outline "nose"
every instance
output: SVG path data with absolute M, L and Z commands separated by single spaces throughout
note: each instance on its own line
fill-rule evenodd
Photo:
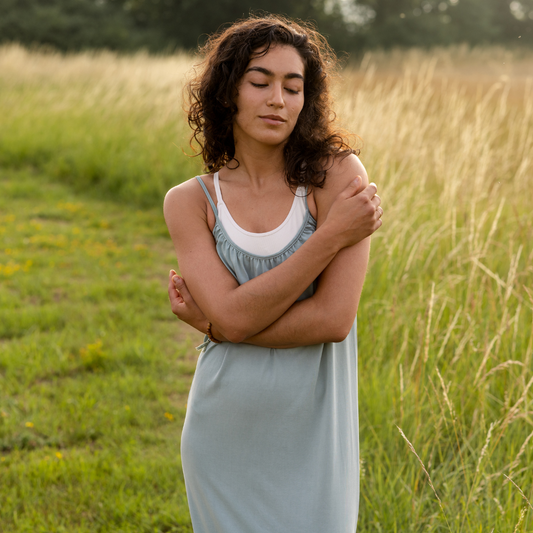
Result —
M 267 105 L 274 107 L 284 107 L 283 88 L 281 83 L 274 83 L 269 93 L 268 98 Z

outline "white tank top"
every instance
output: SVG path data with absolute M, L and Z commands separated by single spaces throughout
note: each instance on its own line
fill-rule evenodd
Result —
M 290 212 L 281 225 L 270 231 L 262 233 L 255 233 L 244 230 L 235 222 L 223 200 L 220 188 L 218 172 L 214 176 L 214 182 L 217 198 L 217 208 L 219 221 L 231 241 L 246 252 L 260 256 L 267 256 L 275 254 L 283 250 L 294 238 L 298 234 L 304 222 L 307 210 L 306 189 L 302 186 L 298 187 Z

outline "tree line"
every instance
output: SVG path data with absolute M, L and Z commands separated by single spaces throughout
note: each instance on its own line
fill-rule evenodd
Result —
M 207 35 L 229 23 L 250 13 L 279 13 L 304 20 L 313 20 L 334 48 L 354 53 L 370 48 L 447 45 L 457 43 L 480 44 L 533 45 L 533 0 L 313 0 L 130 0 L 0 0 L 0 42 L 19 42 L 26 45 L 47 45 L 63 51 L 102 48 L 125 51 L 131 51 L 143 48 L 153 52 L 193 49 L 204 42 Z

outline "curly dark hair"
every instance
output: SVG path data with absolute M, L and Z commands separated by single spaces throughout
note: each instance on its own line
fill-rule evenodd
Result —
M 300 185 L 323 187 L 328 168 L 337 154 L 359 153 L 348 146 L 345 139 L 347 134 L 335 126 L 335 115 L 331 108 L 329 81 L 337 66 L 337 58 L 325 39 L 310 24 L 298 23 L 284 17 L 271 15 L 264 17 L 253 16 L 236 22 L 224 30 L 210 37 L 200 51 L 204 58 L 186 89 L 188 93 L 188 122 L 193 131 L 191 139 L 191 148 L 194 140 L 199 144 L 206 169 L 210 172 L 217 172 L 236 155 L 233 134 L 233 121 L 237 108 L 233 100 L 237 92 L 237 86 L 251 58 L 263 55 L 274 45 L 288 45 L 296 48 L 304 63 L 304 105 L 294 129 L 284 147 L 285 175 L 289 186 L 293 189 Z

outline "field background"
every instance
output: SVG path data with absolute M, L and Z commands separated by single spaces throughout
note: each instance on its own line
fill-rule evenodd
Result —
M 175 320 L 169 309 L 165 288 L 168 270 L 177 265 L 162 217 L 161 201 L 167 189 L 199 171 L 199 160 L 187 158 L 187 131 L 181 108 L 181 86 L 193 62 L 189 56 L 120 56 L 109 53 L 60 55 L 7 46 L 0 48 L 0 532 L 191 532 L 179 456 L 180 432 L 201 336 Z M 367 54 L 360 65 L 347 65 L 337 81 L 337 111 L 341 124 L 360 136 L 361 157 L 372 180 L 378 184 L 385 211 L 383 228 L 373 237 L 371 261 L 358 314 L 360 387 L 361 501 L 358 532 L 404 532 L 433 531 L 474 532 L 533 531 L 533 405 L 533 193 L 533 53 L 516 50 L 455 48 Z

